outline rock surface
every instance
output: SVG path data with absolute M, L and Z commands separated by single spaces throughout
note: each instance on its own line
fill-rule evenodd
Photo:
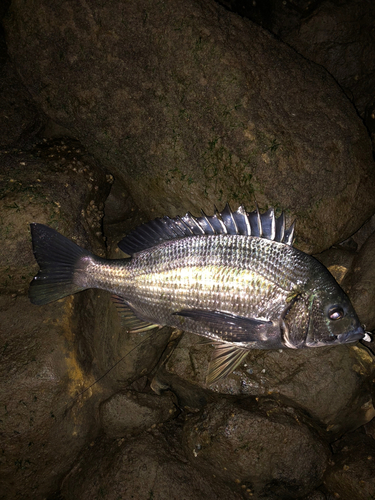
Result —
M 22 83 L 14 67 L 8 59 L 5 64 L 0 66 L 0 93 L 1 97 L 0 106 L 0 147 L 5 146 L 10 147 L 19 146 L 39 131 L 42 125 L 42 118 L 31 96 Z
M 0 295 L 0 343 L 1 347 L 0 390 L 0 429 L 2 448 L 0 467 L 0 498 L 8 500 L 24 498 L 44 498 L 57 491 L 64 476 L 70 469 L 79 452 L 98 430 L 97 407 L 103 394 L 99 384 L 79 397 L 75 397 L 94 381 L 83 369 L 76 352 L 75 335 L 71 330 L 72 298 L 38 309 L 37 313 L 27 297 L 13 297 Z
M 366 325 L 366 329 L 371 330 L 375 329 L 375 311 L 373 305 L 375 301 L 375 233 L 373 233 L 364 244 L 355 259 L 350 273 L 345 278 L 342 285 L 346 292 L 349 293 L 354 307 L 362 323 Z
M 233 491 L 218 478 L 208 477 L 204 474 L 190 465 L 179 449 L 180 444 L 172 439 L 169 441 L 157 431 L 130 439 L 123 439 L 113 440 L 97 439 L 83 454 L 63 483 L 61 492 L 63 500 L 89 500 L 103 496 L 108 500 L 116 500 L 120 498 L 138 500 L 152 499 L 157 500 L 175 499 L 192 500 L 200 499 L 215 500 L 240 500 L 244 497 L 238 492 Z M 171 436 L 175 435 L 175 429 L 168 431 Z
M 375 440 L 359 432 L 347 435 L 338 442 L 335 447 L 332 466 L 328 469 L 324 479 L 325 486 L 332 492 L 334 497 L 344 500 L 367 500 L 373 497 L 375 493 Z
M 210 389 L 220 394 L 237 395 L 272 395 L 276 398 L 283 397 L 302 408 L 326 429 L 330 438 L 356 428 L 372 419 L 375 415 L 370 387 L 374 374 L 374 356 L 363 346 L 338 346 L 333 348 L 323 348 L 296 350 L 289 349 L 269 351 L 251 350 L 243 364 L 226 378 L 212 385 Z M 205 382 L 208 366 L 212 353 L 212 347 L 208 345 L 201 345 L 199 337 L 186 333 L 166 365 L 167 372 L 196 386 L 208 389 Z M 164 379 L 179 393 L 177 384 L 173 385 L 173 380 Z
M 375 71 L 375 42 L 373 34 L 373 19 L 375 15 L 375 6 L 373 2 L 358 0 L 344 1 L 326 0 L 307 16 L 291 31 L 281 29 L 280 35 L 284 41 L 292 46 L 302 55 L 326 68 L 335 78 L 351 100 L 353 100 L 361 116 L 364 117 L 366 107 L 374 98 L 373 90 L 375 83 L 374 77 Z
M 77 142 L 67 140 L 44 142 L 29 150 L 1 151 L 0 196 L 2 253 L 0 272 L 0 342 L 2 359 L 0 392 L 1 412 L 2 460 L 0 464 L 1 498 L 8 500 L 27 497 L 44 498 L 58 490 L 60 482 L 72 465 L 82 447 L 95 436 L 99 428 L 99 404 L 125 385 L 150 372 L 157 361 L 169 336 L 169 331 L 160 331 L 150 339 L 139 334 L 125 335 L 116 310 L 105 292 L 89 291 L 40 307 L 31 304 L 26 294 L 31 280 L 38 268 L 33 255 L 28 223 L 33 221 L 48 224 L 99 255 L 106 255 L 101 229 L 102 210 L 110 185 L 103 170 L 99 170 Z M 94 382 L 113 368 L 101 384 Z
M 12 59 L 7 58 L 0 28 L 0 147 L 0 194 L 0 357 L 0 434 L 2 449 L 0 464 L 0 500 L 38 498 L 68 500 L 101 498 L 241 500 L 277 500 L 284 499 L 328 500 L 374 496 L 372 455 L 374 450 L 374 357 L 361 346 L 300 351 L 251 352 L 243 367 L 210 389 L 204 383 L 212 347 L 196 345 L 196 336 L 170 337 L 170 329 L 140 334 L 126 334 L 108 294 L 93 289 L 42 307 L 32 306 L 26 296 L 28 284 L 37 269 L 32 253 L 28 225 L 32 221 L 47 223 L 99 255 L 115 258 L 123 257 L 116 244 L 134 226 L 160 215 L 212 209 L 228 200 L 234 209 L 243 201 L 250 210 L 255 199 L 262 209 L 271 204 L 298 218 L 298 246 L 315 253 L 348 236 L 374 212 L 374 168 L 364 128 L 330 76 L 255 25 L 226 12 L 212 1 L 163 2 L 129 1 L 121 4 L 91 0 L 85 3 L 13 0 L 6 28 Z M 375 229 L 371 220 L 344 245 L 320 256 L 340 280 L 350 278 L 351 292 L 362 319 L 371 326 L 372 300 L 361 310 L 361 298 L 372 293 L 372 239 L 363 244 Z M 356 57 L 363 67 L 345 89 L 354 89 L 356 103 L 365 103 L 372 62 L 365 66 L 363 57 L 371 48 L 368 44 Z M 307 2 L 297 4 L 313 13 L 322 4 L 318 18 L 303 16 L 302 39 L 310 27 L 324 24 L 329 2 Z M 350 19 L 336 38 L 346 42 L 332 50 L 358 49 L 356 40 L 369 41 L 370 33 L 352 31 Z M 33 144 L 36 132 L 60 138 Z M 367 422 L 366 426 L 336 442 L 338 436 Z M 340 14 L 353 8 L 335 1 Z M 372 125 L 371 105 L 366 112 L 366 125 Z M 162 362 L 180 340 L 165 368 Z M 296 9 L 297 3 L 283 2 L 284 9 Z M 343 79 L 354 77 L 351 64 Z M 335 453 L 330 460 L 328 442 Z
M 100 415 L 103 429 L 107 436 L 112 437 L 120 437 L 131 435 L 138 434 L 145 430 L 153 428 L 162 423 L 176 417 L 177 410 L 169 396 L 161 397 L 154 394 L 143 394 L 133 390 L 116 394 L 103 403 L 100 408 Z
M 52 140 L 39 143 L 27 151 L 20 149 L 12 150 L 8 148 L 0 150 L 1 169 L 0 174 L 0 203 L 1 219 L 0 235 L 2 242 L 2 258 L 0 264 L 0 293 L 26 293 L 30 282 L 38 268 L 32 252 L 29 224 L 35 222 L 46 224 L 69 236 L 79 244 L 102 256 L 105 252 L 100 228 L 105 200 L 111 186 L 106 180 L 106 174 L 96 166 L 94 161 L 83 149 L 77 140 Z
M 318 252 L 351 235 L 374 212 L 375 202 L 370 186 L 375 182 L 370 143 L 363 125 L 349 102 L 327 72 L 308 61 L 256 25 L 227 12 L 212 1 L 191 0 L 184 2 L 167 1 L 163 5 L 133 0 L 119 5 L 91 0 L 83 4 L 52 4 L 47 1 L 32 4 L 14 0 L 6 22 L 7 40 L 10 53 L 25 84 L 46 115 L 75 134 L 97 159 L 128 187 L 140 208 L 151 218 L 156 215 L 182 215 L 188 208 L 197 215 L 201 207 L 209 214 L 215 206 L 230 201 L 234 207 L 244 202 L 250 210 L 255 199 L 261 208 L 270 205 L 286 209 L 299 220 L 297 245 L 304 250 Z
M 258 498 L 281 499 L 300 498 L 310 492 L 321 483 L 329 454 L 328 449 L 306 425 L 301 425 L 300 414 L 292 409 L 279 406 L 273 401 L 261 398 L 257 401 L 248 399 L 239 405 L 224 401 L 207 405 L 202 413 L 188 419 L 184 428 L 184 449 L 191 462 L 208 476 L 219 477 L 229 484 L 245 485 L 248 492 L 255 494 Z
M 53 141 L 39 144 L 28 150 L 1 150 L 0 195 L 2 254 L 0 273 L 1 327 L 0 331 L 2 352 L 0 395 L 1 405 L 1 430 L 3 450 L 0 472 L 3 483 L 0 489 L 6 499 L 47 496 L 58 489 L 61 480 L 86 442 L 94 436 L 98 430 L 97 407 L 105 392 L 98 384 L 77 398 L 81 392 L 93 383 L 93 374 L 88 367 L 89 361 L 80 350 L 80 336 L 76 327 L 79 313 L 75 307 L 75 299 L 71 297 L 44 307 L 38 307 L 31 304 L 26 294 L 31 279 L 38 269 L 32 251 L 29 223 L 34 221 L 48 224 L 73 237 L 80 243 L 104 256 L 103 240 L 97 234 L 101 216 L 94 208 L 104 201 L 109 189 L 104 172 L 98 169 L 79 146 L 77 141 Z

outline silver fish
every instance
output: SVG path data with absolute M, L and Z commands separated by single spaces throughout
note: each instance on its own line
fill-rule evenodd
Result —
M 294 224 L 286 230 L 284 213 L 276 220 L 273 208 L 262 214 L 257 210 L 248 214 L 242 206 L 234 213 L 227 204 L 223 212 L 210 216 L 194 217 L 190 214 L 172 219 L 168 217 L 157 219 L 141 226 L 119 242 L 119 248 L 132 257 L 118 260 L 107 260 L 93 255 L 49 227 L 39 224 L 31 224 L 33 250 L 40 269 L 30 285 L 29 296 L 32 303 L 41 305 L 88 288 L 106 289 L 117 297 L 116 302 L 127 324 L 128 331 L 143 331 L 161 326 L 168 326 L 200 335 L 210 340 L 216 348 L 206 380 L 210 384 L 227 375 L 239 365 L 251 349 L 303 348 L 335 345 L 371 339 L 361 326 L 349 299 L 325 267 L 313 257 L 302 252 L 292 246 Z

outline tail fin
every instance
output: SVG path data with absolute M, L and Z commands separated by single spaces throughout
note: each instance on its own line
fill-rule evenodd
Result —
M 29 293 L 29 297 L 32 303 L 38 305 L 43 305 L 85 289 L 86 288 L 74 283 L 74 273 L 78 263 L 81 258 L 87 256 L 92 256 L 90 252 L 83 249 L 53 229 L 42 224 L 34 223 L 30 224 L 33 246 L 34 255 L 39 265 L 40 269 L 38 273 L 30 283 Z

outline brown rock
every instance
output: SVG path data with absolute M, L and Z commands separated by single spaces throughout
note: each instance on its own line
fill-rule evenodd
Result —
M 211 500 L 239 500 L 243 498 L 241 494 L 233 491 L 218 478 L 208 477 L 190 465 L 180 450 L 180 442 L 174 442 L 173 446 L 157 431 L 150 434 L 146 433 L 133 439 L 121 439 L 115 440 L 101 439 L 92 444 L 85 452 L 64 481 L 62 487 L 62 499 L 67 500 L 89 500 L 102 496 L 109 500 L 116 500 L 120 498 L 138 500 L 152 499 L 157 500 L 175 500 L 179 499 L 188 500 L 204 499 Z M 173 430 L 168 432 L 169 436 L 175 434 Z
M 352 271 L 346 276 L 342 286 L 349 295 L 361 322 L 365 324 L 367 330 L 373 330 L 375 327 L 375 310 L 373 306 L 375 299 L 375 233 L 373 233 L 362 247 L 359 253 L 353 262 Z
M 162 5 L 134 0 L 117 5 L 93 0 L 86 4 L 52 4 L 45 0 L 36 5 L 14 0 L 6 24 L 8 48 L 23 81 L 47 116 L 74 132 L 98 160 L 126 185 L 139 206 L 150 217 L 182 214 L 188 209 L 198 215 L 200 208 L 211 214 L 213 207 L 229 201 L 235 209 L 242 202 L 251 210 L 255 199 L 261 208 L 271 205 L 289 210 L 288 215 L 298 220 L 298 247 L 310 252 L 318 252 L 349 236 L 375 211 L 375 201 L 371 188 L 375 179 L 370 142 L 364 127 L 350 103 L 327 72 L 298 55 L 295 51 L 252 23 L 226 11 L 212 1 L 168 1 Z
M 373 19 L 375 15 L 375 7 L 373 2 L 358 0 L 344 1 L 324 0 L 314 11 L 307 16 L 291 31 L 282 30 L 280 34 L 283 40 L 290 44 L 301 54 L 324 67 L 331 73 L 348 95 L 349 99 L 354 101 L 359 113 L 363 116 L 367 104 L 374 99 L 373 91 L 375 82 L 374 78 L 375 66 L 375 43 L 373 35 Z
M 284 499 L 299 498 L 307 494 L 320 484 L 327 464 L 328 451 L 326 447 L 314 433 L 300 421 L 298 412 L 289 408 L 278 406 L 275 402 L 260 398 L 258 402 L 245 400 L 239 405 L 224 401 L 208 405 L 202 413 L 191 417 L 184 426 L 184 450 L 193 465 L 209 477 L 213 475 L 232 485 L 238 484 L 245 485 L 246 489 L 262 498 L 272 498 Z
M 100 408 L 100 415 L 103 429 L 107 436 L 112 437 L 119 437 L 137 434 L 154 427 L 172 418 L 176 415 L 176 408 L 171 400 L 168 396 L 161 397 L 154 394 L 145 394 L 128 390 L 128 391 L 116 394 L 103 403 Z
M 104 256 L 104 246 L 101 232 L 102 206 L 109 191 L 110 184 L 106 182 L 105 173 L 97 167 L 78 141 L 66 140 L 46 141 L 36 145 L 30 151 L 4 149 L 0 151 L 1 166 L 0 177 L 0 206 L 1 218 L 0 235 L 2 242 L 2 257 L 0 263 L 0 293 L 26 293 L 30 282 L 38 268 L 32 252 L 29 224 L 35 222 L 49 225 L 97 254 Z
M 1 97 L 0 106 L 0 147 L 18 147 L 37 133 L 42 125 L 42 118 L 31 96 L 22 83 L 13 66 L 8 59 L 3 66 L 0 64 L 0 93 Z
M 13 297 L 0 294 L 0 344 L 2 348 L 2 361 L 0 367 L 0 428 L 2 448 L 2 458 L 0 464 L 1 497 L 8 500 L 23 498 L 44 498 L 58 490 L 60 482 L 88 440 L 94 437 L 98 429 L 96 410 L 102 396 L 100 385 L 94 386 L 81 396 L 76 397 L 93 382 L 89 374 L 83 369 L 76 351 L 75 334 L 71 329 L 72 298 L 42 307 L 33 306 L 26 297 Z
M 375 493 L 375 441 L 371 438 L 358 431 L 343 438 L 335 446 L 336 450 L 333 456 L 333 463 L 327 470 L 324 480 L 325 486 L 334 497 L 343 500 L 369 500 Z
M 371 420 L 375 414 L 369 384 L 374 375 L 374 356 L 361 345 L 297 350 L 250 350 L 245 362 L 233 373 L 208 388 L 220 394 L 237 395 L 264 395 L 271 394 L 275 397 L 286 397 L 296 405 L 301 407 L 317 420 L 327 431 L 330 437 L 356 428 Z M 198 336 L 186 333 L 167 363 L 166 367 L 169 374 L 202 388 L 208 389 L 205 382 L 208 366 L 212 353 L 212 347 L 208 345 L 201 345 Z M 183 401 L 185 396 L 183 385 L 179 394 L 179 385 L 168 380 L 171 390 L 176 390 L 177 397 Z

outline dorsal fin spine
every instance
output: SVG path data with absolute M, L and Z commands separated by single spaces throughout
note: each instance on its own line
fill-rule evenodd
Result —
M 261 215 L 257 206 L 255 211 L 249 213 L 241 206 L 233 213 L 228 203 L 223 210 L 220 214 L 216 208 L 213 216 L 208 216 L 202 211 L 202 217 L 195 217 L 188 212 L 182 217 L 170 218 L 166 216 L 142 225 L 120 241 L 119 246 L 121 250 L 130 255 L 155 246 L 165 241 L 195 236 L 210 235 L 230 235 L 234 234 L 264 238 L 292 246 L 295 223 L 285 230 L 285 216 L 283 212 L 276 220 L 273 208 L 271 208 Z

